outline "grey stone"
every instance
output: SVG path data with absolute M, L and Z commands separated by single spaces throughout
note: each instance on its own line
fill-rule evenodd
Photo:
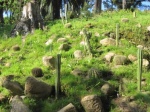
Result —
M 115 88 L 111 85 L 109 83 L 105 83 L 101 88 L 101 90 L 104 94 L 108 96 L 113 94 L 115 90 Z
M 108 62 L 112 62 L 112 60 L 115 55 L 116 54 L 112 52 L 108 52 L 104 57 L 104 59 Z
M 9 90 L 13 95 L 22 95 L 23 93 L 23 88 L 20 83 L 16 81 L 12 81 L 7 79 L 4 79 L 2 83 L 2 86 Z
M 59 48 L 59 50 L 69 51 L 68 50 L 70 49 L 70 45 L 66 44 L 61 44 Z
M 81 50 L 76 50 L 74 53 L 74 57 L 78 59 L 79 59 L 83 58 L 83 54 Z
M 47 84 L 44 82 L 38 80 L 33 77 L 29 77 L 26 79 L 25 86 L 25 90 L 24 91 L 26 96 L 38 98 L 46 98 L 50 96 L 52 92 L 52 86 Z
M 28 107 L 28 106 L 24 104 L 22 98 L 19 96 L 17 95 L 13 97 L 10 102 L 11 102 L 11 111 L 9 112 L 31 112 L 31 111 Z
M 122 55 L 115 55 L 113 61 L 114 64 L 117 65 L 123 65 L 127 64 L 128 60 L 126 56 Z
M 47 66 L 54 68 L 55 68 L 55 62 L 56 58 L 52 56 L 44 56 L 42 59 L 44 65 Z
M 75 107 L 72 103 L 69 103 L 68 105 L 64 107 L 60 110 L 57 112 L 77 112 L 76 108 Z
M 116 43 L 115 39 L 111 38 L 105 38 L 101 40 L 100 39 L 100 44 L 102 44 L 104 46 L 110 46 L 110 45 L 114 46 Z
M 81 103 L 84 108 L 86 112 L 104 112 L 101 100 L 99 96 L 95 95 L 90 95 L 86 96 L 81 99 Z
M 127 18 L 122 18 L 121 21 L 127 23 L 125 22 L 129 22 L 129 19 Z
M 67 42 L 67 39 L 65 38 L 59 38 L 57 41 L 57 43 L 62 43 Z

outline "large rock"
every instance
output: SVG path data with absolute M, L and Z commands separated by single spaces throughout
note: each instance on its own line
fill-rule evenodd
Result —
M 84 108 L 86 112 L 104 112 L 101 100 L 99 96 L 95 95 L 90 95 L 86 96 L 81 99 L 81 103 Z
M 22 98 L 19 96 L 17 95 L 13 97 L 10 102 L 11 104 L 11 111 L 9 112 L 31 112 L 31 111 L 28 107 L 28 106 L 24 104 Z
M 77 112 L 76 108 L 75 107 L 72 103 L 69 103 L 68 105 L 64 107 L 60 110 L 57 112 Z
M 46 98 L 50 96 L 52 92 L 53 88 L 52 86 L 47 84 L 44 82 L 38 80 L 33 77 L 29 77 L 26 79 L 25 86 L 25 90 L 24 91 L 26 95 L 30 97 L 41 98 Z
M 104 46 L 108 46 L 112 45 L 112 46 L 116 44 L 116 43 L 115 39 L 111 38 L 105 38 L 101 40 L 100 39 L 100 44 L 102 44 Z

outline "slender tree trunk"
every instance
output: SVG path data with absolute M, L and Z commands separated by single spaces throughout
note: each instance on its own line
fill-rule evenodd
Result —
M 4 24 L 2 23 L 4 23 L 3 10 L 3 2 L 0 2 L 0 23 Z
M 102 0 L 95 0 L 94 11 L 94 13 L 100 13 L 101 9 Z
M 56 19 L 60 18 L 60 11 L 62 0 L 53 0 L 53 15 L 54 19 Z

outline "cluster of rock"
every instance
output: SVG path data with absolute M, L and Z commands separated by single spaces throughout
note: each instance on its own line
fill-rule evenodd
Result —
M 1 79 L 1 83 L 0 81 L 1 86 L 9 90 L 9 91 L 12 96 L 13 97 L 9 98 L 1 94 L 0 95 L 0 103 L 7 101 L 10 99 L 10 103 L 11 107 L 12 107 L 10 111 L 13 112 L 30 112 L 30 110 L 28 106 L 23 103 L 23 99 L 21 98 L 29 97 L 39 99 L 37 98 L 44 99 L 50 97 L 54 92 L 54 86 L 48 84 L 44 82 L 37 79 L 36 77 L 42 77 L 43 75 L 43 73 L 41 69 L 39 68 L 33 68 L 32 71 L 32 75 L 34 76 L 27 77 L 26 81 L 24 86 L 22 85 L 17 81 L 13 81 L 13 80 L 15 76 L 13 75 L 9 75 L 2 78 Z

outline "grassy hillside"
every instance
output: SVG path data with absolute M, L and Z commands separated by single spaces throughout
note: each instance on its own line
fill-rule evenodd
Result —
M 43 56 L 52 56 L 56 57 L 58 53 L 61 54 L 61 88 L 63 95 L 57 100 L 53 100 L 56 98 L 50 97 L 45 100 L 38 100 L 31 98 L 25 98 L 24 101 L 33 111 L 40 105 L 40 112 L 55 112 L 71 102 L 75 105 L 80 112 L 84 112 L 83 108 L 80 103 L 81 98 L 86 95 L 92 94 L 96 94 L 101 96 L 105 96 L 100 89 L 103 84 L 107 82 L 113 85 L 116 89 L 116 93 L 120 94 L 119 92 L 120 78 L 125 78 L 129 81 L 125 85 L 125 90 L 121 92 L 121 95 L 128 96 L 134 96 L 136 101 L 141 106 L 146 107 L 146 108 L 150 106 L 150 95 L 141 93 L 145 92 L 150 91 L 150 72 L 149 67 L 145 68 L 143 67 L 142 79 L 145 80 L 145 84 L 142 88 L 142 92 L 139 92 L 137 90 L 137 63 L 132 63 L 132 62 L 127 65 L 123 65 L 120 67 L 116 67 L 112 61 L 112 63 L 108 63 L 104 60 L 104 56 L 109 52 L 113 52 L 116 54 L 127 56 L 130 54 L 137 56 L 137 45 L 142 44 L 146 49 L 143 53 L 145 58 L 150 62 L 150 50 L 147 48 L 150 48 L 150 34 L 147 30 L 147 27 L 150 26 L 150 12 L 148 11 L 144 12 L 136 11 L 137 17 L 134 18 L 132 12 L 128 11 L 116 11 L 112 12 L 103 12 L 99 15 L 87 18 L 80 18 L 68 20 L 68 21 L 73 26 L 70 28 L 65 28 L 61 21 L 62 20 L 50 21 L 46 22 L 47 29 L 43 31 L 39 30 L 35 30 L 34 34 L 30 34 L 23 40 L 21 36 L 13 38 L 7 38 L 7 34 L 8 34 L 12 26 L 6 25 L 5 29 L 0 28 L 0 77 L 2 80 L 4 76 L 10 75 L 14 75 L 14 81 L 18 81 L 23 87 L 27 77 L 32 75 L 31 70 L 36 67 L 43 69 L 44 76 L 38 79 L 43 81 L 51 85 L 55 85 L 56 70 L 50 67 L 44 66 L 42 60 Z M 119 42 L 119 46 L 102 46 L 99 41 L 107 37 L 105 34 L 109 32 L 116 33 L 116 24 L 119 23 L 120 25 L 119 31 L 120 35 Z M 97 68 L 103 74 L 104 78 L 98 78 L 92 75 L 91 78 L 87 79 L 83 76 L 74 76 L 71 70 L 78 69 L 85 71 L 87 71 L 91 68 Z M 79 43 L 84 40 L 84 36 L 79 34 L 83 28 L 92 34 L 91 38 L 89 39 L 91 48 L 93 54 L 92 58 L 88 53 L 88 51 Z M 62 43 L 56 41 L 60 38 L 67 38 L 67 43 L 72 47 L 67 51 L 59 50 L 59 48 Z M 0 104 L 0 112 L 7 112 L 10 108 L 8 101 Z M 74 56 L 74 52 L 77 50 L 82 50 L 85 56 L 81 59 L 76 59 Z M 4 87 L 0 86 L 0 94 L 3 94 L 5 96 L 10 97 L 11 93 Z M 113 98 L 110 98 L 110 103 L 109 112 L 115 111 L 115 107 L 111 105 L 111 101 L 115 96 L 114 94 Z M 51 45 L 46 46 L 45 42 L 46 43 L 49 39 L 53 39 L 52 47 L 51 49 Z M 16 45 L 20 47 L 20 51 L 14 51 L 12 47 Z M 130 20 L 127 22 L 121 22 L 122 18 L 127 18 Z M 95 33 L 99 34 L 97 37 Z

